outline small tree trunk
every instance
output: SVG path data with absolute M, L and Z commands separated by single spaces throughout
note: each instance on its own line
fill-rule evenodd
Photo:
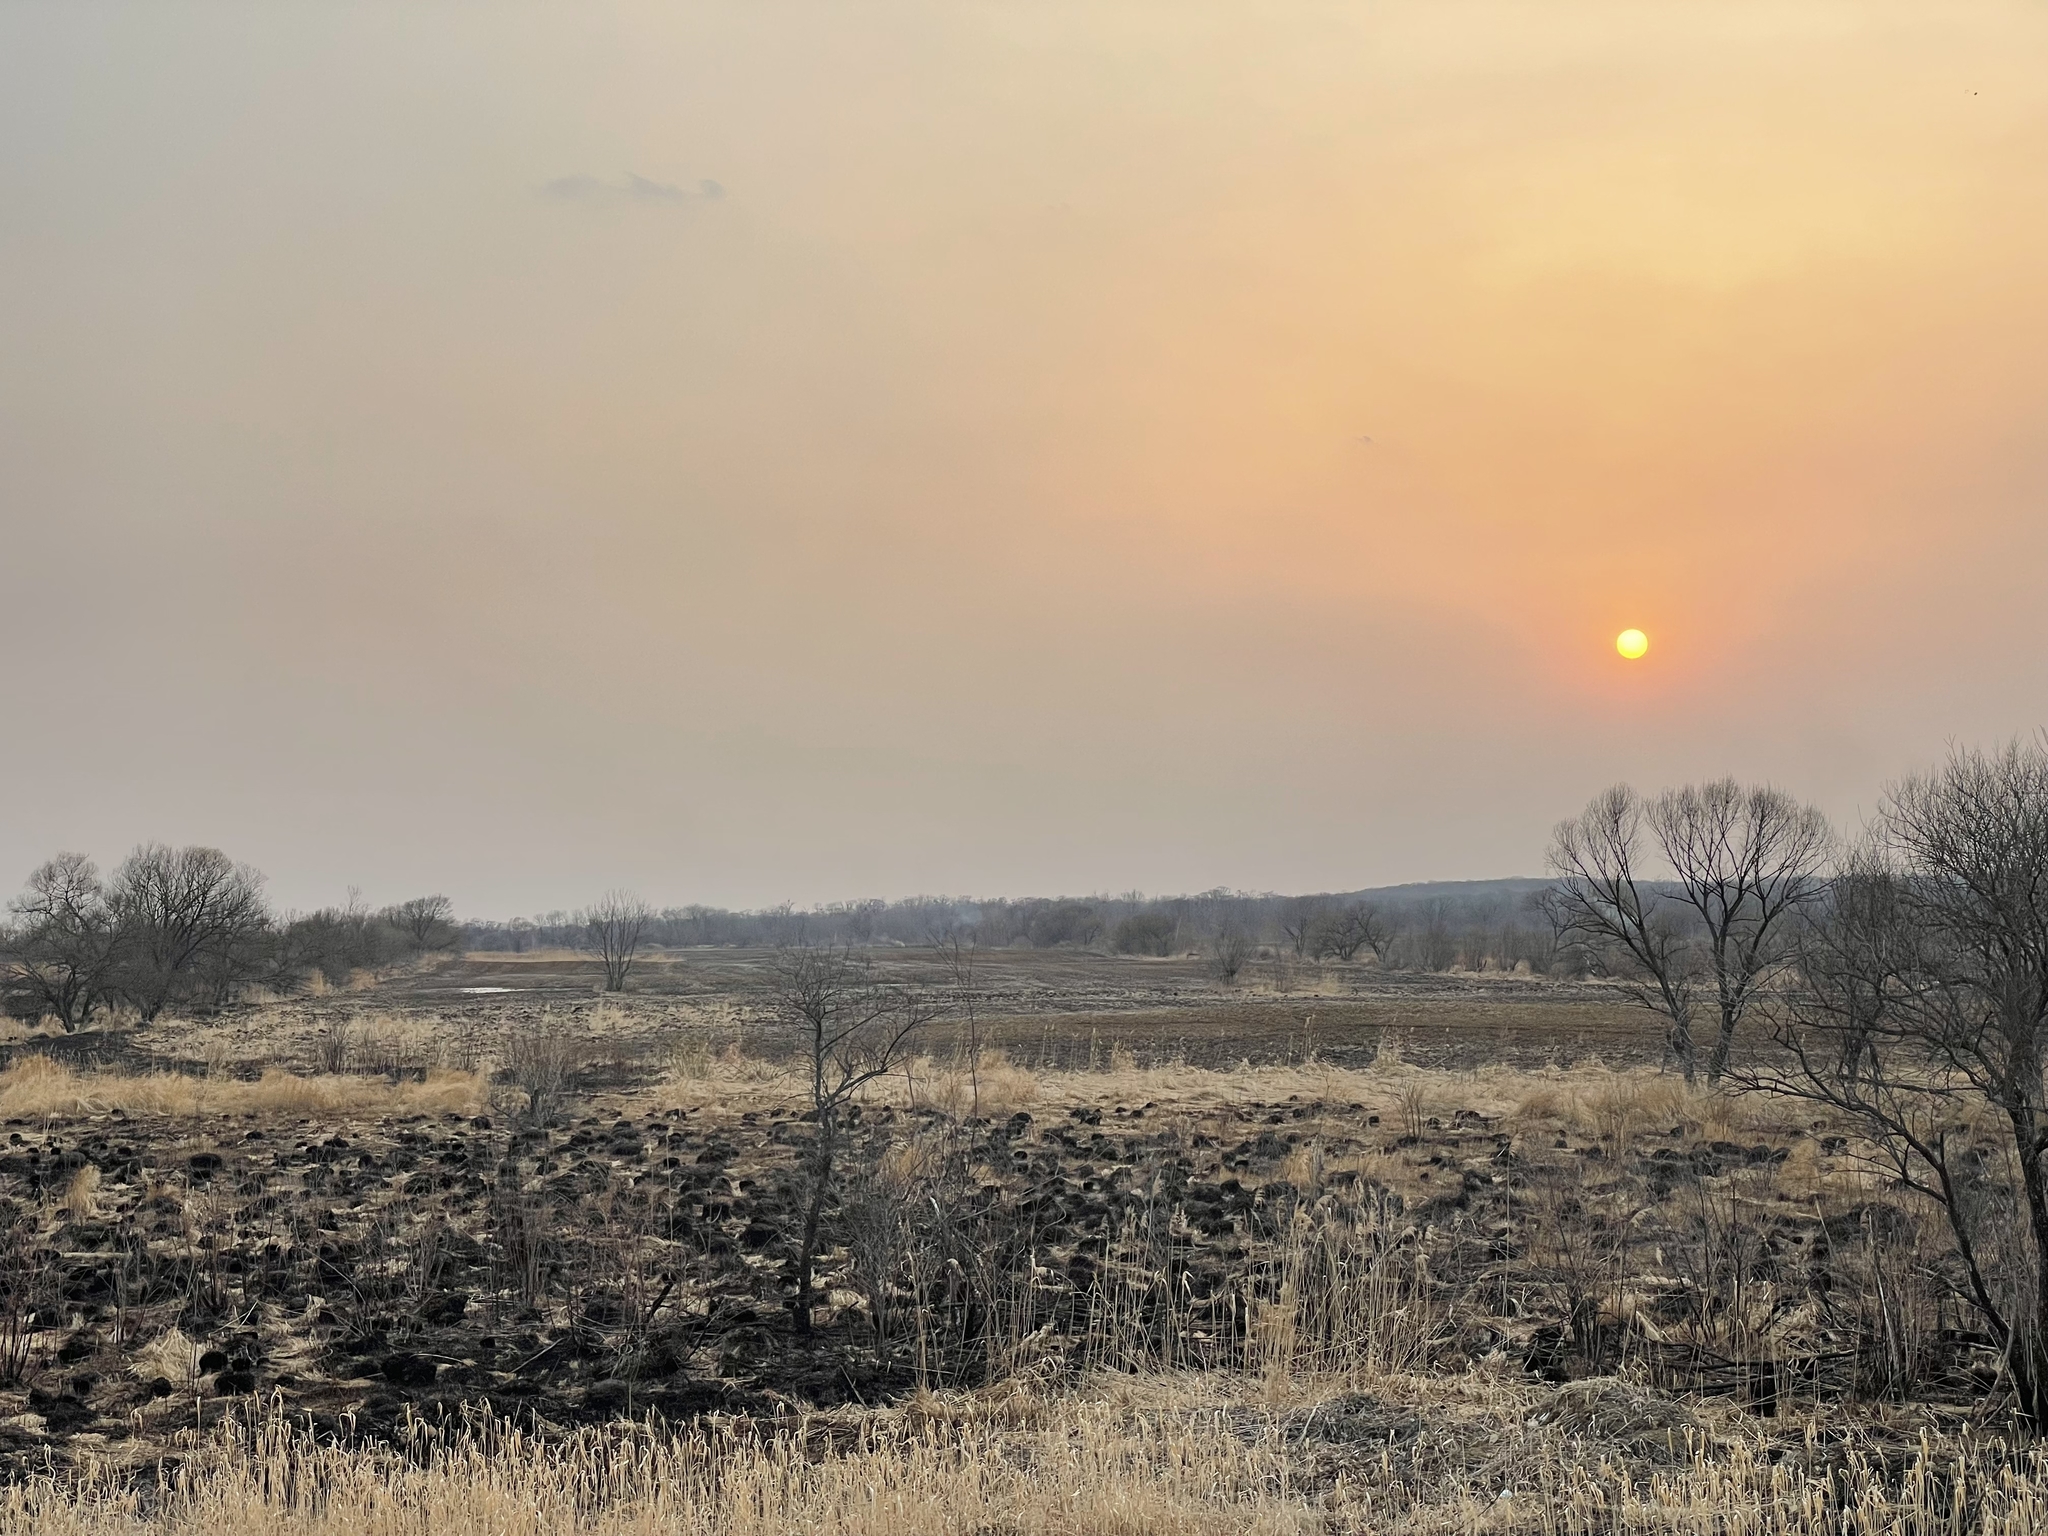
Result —
M 2041 1156 L 2035 1151 L 2040 1135 L 2038 1117 L 2022 1099 L 2022 1107 L 2008 1111 L 2019 1150 L 2023 1192 L 2027 1203 L 2035 1256 L 2034 1293 L 2029 1317 L 2016 1308 L 2015 1324 L 2007 1343 L 2007 1363 L 2014 1387 L 2017 1412 L 2037 1432 L 2048 1428 L 2048 1178 L 2044 1178 Z M 2032 1064 L 2028 1075 L 2038 1079 L 2039 1064 Z
M 795 1328 L 799 1336 L 807 1337 L 811 1334 L 815 1260 L 817 1255 L 823 1214 L 833 1169 L 836 1133 L 836 1118 L 828 1108 L 820 1105 L 817 1146 L 812 1167 L 812 1186 L 806 1209 L 798 1259 L 797 1292 L 795 1304 Z
M 979 1095 L 980 1083 L 981 1047 L 977 1022 L 970 1005 L 969 1022 L 969 1064 L 971 1095 L 971 1115 L 978 1118 L 980 1113 Z
M 1711 1054 L 1706 1078 L 1711 1086 L 1718 1083 L 1727 1069 L 1732 1050 L 1732 1043 L 1736 1025 L 1735 1018 L 1723 1015 L 1718 1034 Z
M 1685 1082 L 1690 1088 L 1697 1080 L 1697 1058 L 1689 1020 L 1681 1017 L 1673 1020 L 1667 1035 L 1668 1045 L 1681 1070 Z
M 2036 1319 L 2033 1328 L 2015 1329 L 2007 1345 L 2006 1365 L 2013 1389 L 2015 1412 L 2036 1433 L 2048 1428 L 2048 1335 L 2044 1335 L 2043 1328 L 2048 1318 Z

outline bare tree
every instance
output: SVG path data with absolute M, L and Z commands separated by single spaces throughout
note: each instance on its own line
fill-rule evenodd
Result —
M 1457 942 L 1458 957 L 1466 971 L 1477 973 L 1486 970 L 1489 960 L 1498 961 L 1495 930 L 1486 922 L 1473 922 L 1467 926 Z
M 1560 942 L 1577 947 L 1595 968 L 1628 984 L 1637 1002 L 1666 1018 L 1668 1046 L 1689 1083 L 1700 1070 L 1694 1024 L 1701 986 L 1711 984 L 1717 1027 L 1706 1070 L 1710 1082 L 1722 1076 L 1738 1028 L 1764 985 L 1785 959 L 1791 916 L 1820 897 L 1831 832 L 1822 814 L 1778 791 L 1724 781 L 1667 792 L 1650 803 L 1624 784 L 1595 798 L 1578 817 L 1558 824 L 1549 854 L 1558 880 L 1546 900 Z
M 400 934 L 415 955 L 451 949 L 458 942 L 459 934 L 453 922 L 454 909 L 452 901 L 444 895 L 437 894 L 412 898 L 385 909 L 384 918 Z
M 1451 906 L 1445 898 L 1437 897 L 1423 903 L 1420 911 L 1421 921 L 1413 933 L 1416 958 L 1423 969 L 1432 972 L 1443 972 L 1451 969 L 1458 957 L 1458 942 L 1451 925 Z
M 978 1118 L 982 1046 L 979 1027 L 979 999 L 976 970 L 979 947 L 976 936 L 958 924 L 951 924 L 931 932 L 931 942 L 953 986 L 954 1002 L 966 1024 L 964 1055 L 970 1083 L 970 1114 Z
M 347 969 L 344 974 L 359 970 L 375 972 L 391 959 L 391 933 L 367 904 L 359 887 L 352 885 L 347 888 L 347 899 L 342 907 L 331 910 L 339 954 Z
M 598 957 L 603 968 L 605 992 L 622 992 L 653 914 L 651 906 L 635 894 L 615 889 L 576 916 L 584 932 L 584 945 Z
M 1881 807 L 1867 844 L 1835 880 L 1826 913 L 1806 926 L 1794 985 L 1774 1010 L 1773 1045 L 1732 1075 L 1746 1085 L 1826 1105 L 1859 1121 L 1887 1174 L 1940 1207 L 1952 1237 L 1952 1290 L 1978 1316 L 2001 1355 L 2020 1413 L 2038 1428 L 2048 1428 L 2048 1061 L 2048 749 L 2039 743 L 1992 752 L 1958 751 L 1940 770 L 1895 786 Z
M 1282 933 L 1297 958 L 1306 957 L 1324 920 L 1329 903 L 1325 897 L 1310 896 L 1291 898 L 1282 904 L 1279 920 Z
M 583 1054 L 582 1046 L 556 1029 L 538 1024 L 514 1031 L 506 1040 L 502 1068 L 512 1084 L 527 1093 L 526 1116 L 533 1124 L 543 1124 L 559 1110 Z
M 1536 919 L 1525 922 L 1511 916 L 1503 926 L 1502 948 L 1518 960 L 1526 960 L 1533 972 L 1546 975 L 1555 969 L 1559 952 L 1557 934 L 1546 913 L 1542 893 L 1531 893 L 1520 899 L 1516 909 L 1521 917 Z
M 1248 936 L 1232 921 L 1226 921 L 1210 943 L 1210 965 L 1215 975 L 1227 983 L 1233 983 L 1251 956 L 1253 946 Z
M 1312 934 L 1312 946 L 1319 959 L 1332 955 L 1347 962 L 1353 960 L 1362 949 L 1370 949 L 1383 964 L 1394 935 L 1393 927 L 1373 903 L 1353 902 L 1336 912 L 1324 911 L 1318 918 Z
M 1404 930 L 1404 923 L 1399 914 L 1386 912 L 1369 902 L 1360 902 L 1351 907 L 1349 920 L 1373 954 L 1376 962 L 1383 969 L 1389 965 L 1394 946 Z
M 1770 787 L 1744 787 L 1729 778 L 1664 793 L 1648 808 L 1651 824 L 1676 877 L 1682 897 L 1699 917 L 1719 1024 L 1708 1068 L 1710 1082 L 1724 1074 L 1737 1028 L 1786 956 L 1793 925 L 1786 920 L 1825 895 L 1824 867 L 1833 838 L 1822 812 Z
M 340 984 L 358 972 L 375 973 L 396 959 L 409 941 L 395 921 L 396 908 L 373 911 L 364 900 L 359 888 L 350 886 L 345 904 L 290 916 L 274 927 L 267 949 L 265 972 L 270 984 L 288 991 L 306 971 L 318 971 L 329 983 Z
M 1667 1019 L 1667 1045 L 1689 1083 L 1696 1077 L 1697 1063 L 1692 1033 L 1696 956 L 1668 894 L 1647 877 L 1644 804 L 1633 788 L 1618 784 L 1594 799 L 1578 817 L 1557 825 L 1548 859 L 1559 880 L 1548 894 L 1550 915 L 1561 942 L 1581 950 L 1595 968 L 1624 982 L 1636 1002 Z
M 1111 941 L 1118 953 L 1163 956 L 1172 955 L 1178 935 L 1178 922 L 1170 912 L 1141 912 L 1125 917 L 1115 925 Z
M 18 925 L 3 971 L 8 991 L 37 1015 L 53 1015 L 67 1032 L 83 1026 L 106 1000 L 116 959 L 114 922 L 97 866 L 83 854 L 61 853 L 32 872 L 22 895 L 9 904 Z
M 831 1197 L 848 1107 L 863 1087 L 900 1068 L 912 1052 L 919 1030 L 942 1011 L 941 1006 L 917 988 L 888 982 L 876 973 L 871 956 L 845 946 L 817 947 L 802 941 L 777 949 L 769 981 L 768 1022 L 795 1034 L 807 1072 L 816 1132 L 806 1169 L 808 1188 L 799 1245 L 794 1319 L 799 1334 L 811 1332 L 815 1271 L 824 1214 Z
M 878 922 L 887 908 L 887 903 L 879 899 L 869 898 L 848 903 L 835 911 L 843 918 L 847 939 L 858 945 L 869 945 L 873 940 Z
M 170 1002 L 184 997 L 217 1005 L 240 978 L 258 973 L 262 959 L 256 947 L 271 921 L 261 893 L 263 876 L 212 848 L 148 844 L 137 847 L 115 872 L 108 896 L 119 948 L 118 987 L 146 1021 L 155 1019 Z

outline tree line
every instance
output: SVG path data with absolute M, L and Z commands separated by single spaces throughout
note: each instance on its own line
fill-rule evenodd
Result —
M 1219 889 L 1188 896 L 1148 897 L 1135 892 L 1117 896 L 997 899 L 932 896 L 746 911 L 699 905 L 658 908 L 617 891 L 596 907 L 552 912 L 508 921 L 474 920 L 462 927 L 466 950 L 509 953 L 595 947 L 591 925 L 601 909 L 621 902 L 633 908 L 638 943 L 652 949 L 785 946 L 801 933 L 815 941 L 864 947 L 924 947 L 955 935 L 971 936 L 979 948 L 1062 948 L 1142 956 L 1249 957 L 1261 951 L 1299 959 L 1355 961 L 1414 970 L 1527 970 L 1544 975 L 1573 957 L 1561 956 L 1540 898 L 1542 882 L 1531 880 L 1469 895 L 1386 896 L 1361 893 L 1290 896 Z
M 221 1009 L 252 985 L 291 993 L 316 977 L 340 985 L 356 973 L 455 948 L 461 937 L 448 897 L 430 894 L 371 911 L 352 893 L 347 904 L 303 914 L 278 914 L 267 904 L 262 874 L 213 847 L 140 845 L 107 875 L 85 854 L 62 853 L 39 866 L 7 909 L 8 922 L 0 931 L 0 1005 L 16 1017 L 53 1019 L 71 1031 L 120 1011 L 149 1022 L 169 1009 L 205 1013 Z

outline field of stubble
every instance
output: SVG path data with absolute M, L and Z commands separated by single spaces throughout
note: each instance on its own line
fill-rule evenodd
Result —
M 819 1305 L 806 1336 L 790 1312 L 807 1104 L 789 1052 L 757 1007 L 767 955 L 720 950 L 645 965 L 624 997 L 600 998 L 579 958 L 478 957 L 353 991 L 115 1035 L 15 1042 L 0 1076 L 0 1456 L 9 1472 L 0 1531 L 1048 1531 L 1757 1529 L 2035 1529 L 2042 1468 L 2002 1432 L 1994 1360 L 1942 1296 L 1924 1213 L 1872 1176 L 1840 1130 L 1780 1106 L 1688 1091 L 1656 1070 L 1655 1029 L 1598 985 L 1263 963 L 1229 987 L 1189 963 L 1005 952 L 976 975 L 983 1058 L 970 1072 L 958 1019 L 931 1028 L 918 1060 L 869 1094 L 831 1211 Z M 884 963 L 917 974 L 930 958 L 903 951 Z

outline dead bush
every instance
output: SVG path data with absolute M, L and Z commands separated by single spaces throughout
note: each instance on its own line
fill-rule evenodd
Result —
M 545 1023 L 515 1031 L 508 1040 L 502 1068 L 509 1081 L 526 1095 L 526 1115 L 535 1122 L 545 1122 L 558 1114 L 582 1055 L 581 1044 Z

